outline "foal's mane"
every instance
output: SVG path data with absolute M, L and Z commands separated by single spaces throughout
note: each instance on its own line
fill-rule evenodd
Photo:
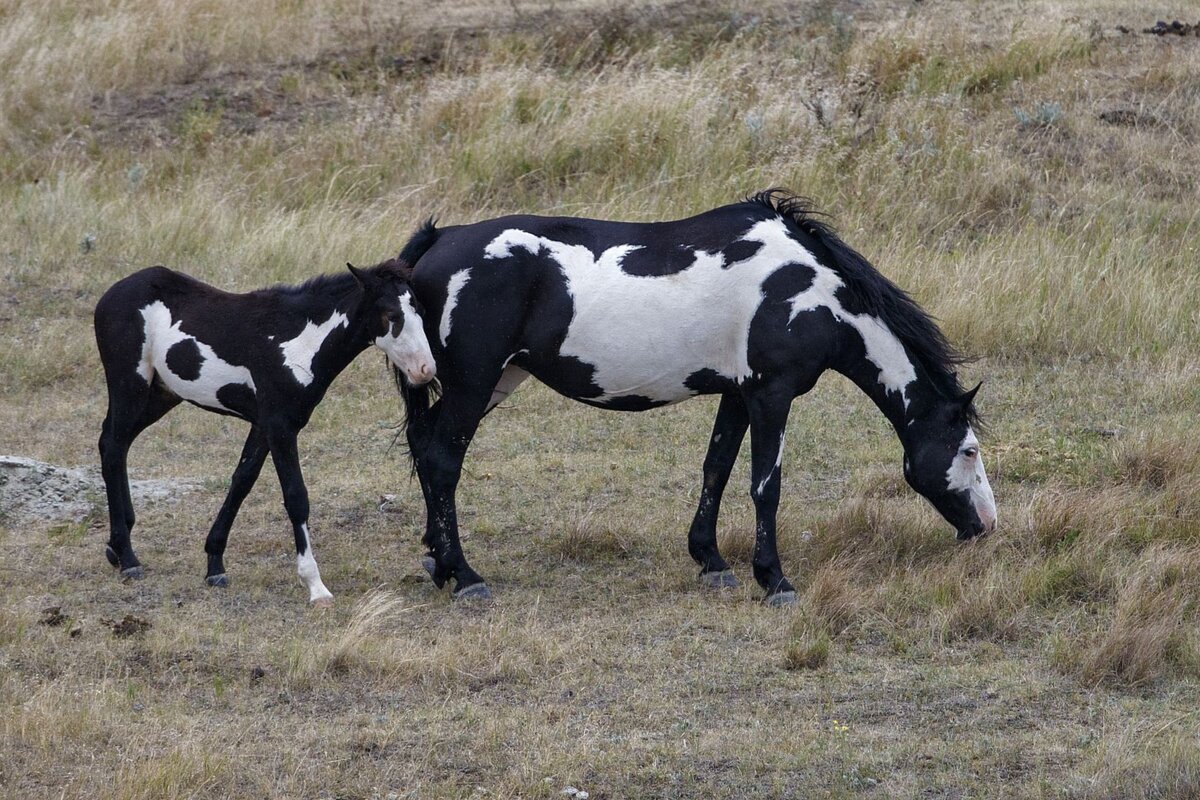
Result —
M 255 293 L 300 297 L 308 295 L 327 296 L 340 299 L 356 290 L 359 284 L 353 275 L 347 270 L 318 275 L 297 284 L 279 284 L 259 290 Z M 411 268 L 400 258 L 392 258 L 367 268 L 360 268 L 361 272 L 377 275 L 382 278 L 397 277 L 406 280 L 411 272 Z
M 748 197 L 747 202 L 763 206 L 791 220 L 800 230 L 817 240 L 829 253 L 832 263 L 825 264 L 843 277 L 846 288 L 865 309 L 884 323 L 925 370 L 937 392 L 946 399 L 956 399 L 964 393 L 956 373 L 956 367 L 973 360 L 950 343 L 932 318 L 904 291 L 879 272 L 859 253 L 842 241 L 830 225 L 817 217 L 826 216 L 814 208 L 811 200 L 780 188 L 771 188 Z M 980 420 L 973 403 L 964 410 L 969 423 L 978 428 Z

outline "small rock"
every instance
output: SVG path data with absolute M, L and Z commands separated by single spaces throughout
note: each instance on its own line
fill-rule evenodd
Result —
M 266 673 L 264 669 L 258 666 L 252 668 L 250 675 L 252 682 L 256 682 L 265 677 Z

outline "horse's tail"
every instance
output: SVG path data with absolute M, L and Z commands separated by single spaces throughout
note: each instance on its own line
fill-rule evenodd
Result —
M 393 365 L 392 371 L 396 387 L 403 401 L 405 410 L 400 427 L 407 437 L 409 445 L 408 449 L 414 474 L 426 427 L 425 418 L 433 402 L 440 394 L 440 385 L 436 379 L 422 386 L 414 386 L 408 383 L 402 371 Z M 441 233 L 436 227 L 434 218 L 430 217 L 415 232 L 400 252 L 398 260 L 409 265 L 415 270 L 421 257 L 436 243 Z

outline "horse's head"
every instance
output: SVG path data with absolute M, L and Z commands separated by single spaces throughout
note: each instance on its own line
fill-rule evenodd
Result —
M 410 384 L 420 386 L 433 380 L 436 375 L 436 366 L 424 328 L 420 306 L 409 287 L 410 268 L 398 260 L 392 260 L 370 269 L 359 269 L 350 264 L 346 265 L 364 290 L 364 308 L 368 316 L 367 329 L 372 342 L 385 353 L 390 363 L 396 367 Z
M 991 532 L 995 528 L 997 517 L 994 497 L 985 472 L 979 443 L 970 423 L 973 418 L 972 404 L 979 385 L 959 397 L 951 400 L 939 400 L 910 423 L 904 435 L 904 476 L 910 486 L 926 498 L 956 530 L 958 539 L 963 540 Z

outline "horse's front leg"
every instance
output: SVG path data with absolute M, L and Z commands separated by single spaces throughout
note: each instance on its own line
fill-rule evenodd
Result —
M 229 492 L 211 528 L 205 543 L 205 549 L 208 559 L 206 581 L 209 586 L 222 587 L 229 585 L 222 559 L 231 527 L 245 498 L 253 487 L 259 475 L 269 449 L 266 438 L 260 426 L 253 425 L 246 440 L 240 459 L 232 477 Z
M 751 495 L 756 509 L 756 530 L 752 563 L 755 580 L 768 592 L 764 602 L 772 606 L 789 605 L 796 601 L 795 591 L 783 574 L 776 543 L 776 517 L 780 493 L 782 459 L 786 424 L 792 397 L 791 393 L 765 387 L 746 395 L 751 435 Z
M 697 509 L 688 536 L 689 554 L 701 565 L 700 580 L 703 585 L 712 588 L 736 587 L 738 583 L 728 565 L 719 552 L 716 535 L 716 526 L 722 497 L 749 423 L 745 402 L 738 394 L 725 394 L 721 399 L 703 468 L 703 482 Z
M 310 592 L 309 602 L 318 607 L 331 606 L 333 595 L 322 582 L 318 566 L 313 553 L 308 525 L 309 501 L 300 466 L 296 440 L 298 431 L 290 427 L 279 427 L 268 432 L 267 438 L 282 490 L 285 507 L 293 528 L 297 555 L 297 573 Z
M 430 435 L 415 459 L 427 506 L 427 525 L 423 541 L 428 549 L 427 565 L 436 584 L 440 589 L 452 577 L 455 581 L 453 596 L 457 599 L 489 599 L 491 594 L 483 578 L 469 566 L 462 551 L 459 539 L 455 496 L 466 452 L 487 407 L 491 387 L 488 392 L 456 392 L 448 388 L 438 403 L 439 408 Z

